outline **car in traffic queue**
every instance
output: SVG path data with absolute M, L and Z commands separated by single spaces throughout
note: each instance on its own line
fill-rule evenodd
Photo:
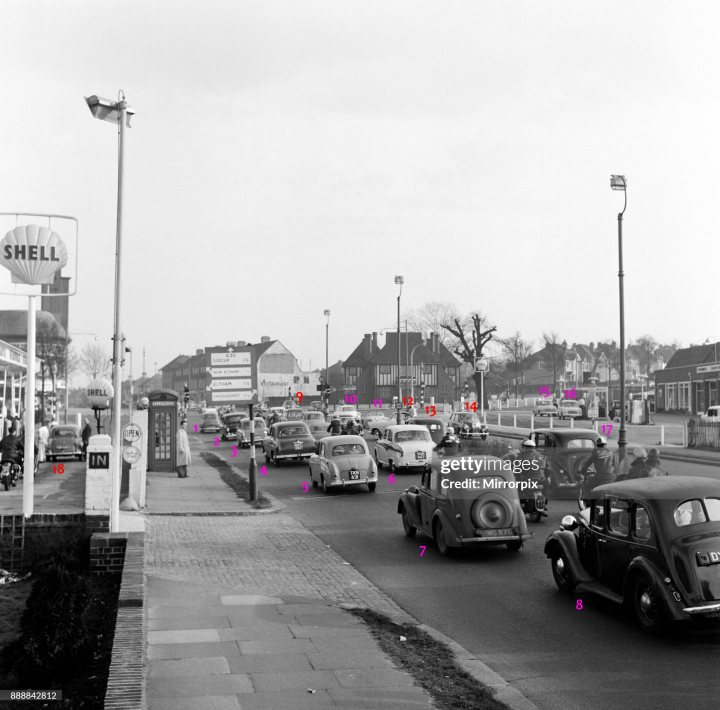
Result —
M 221 416 L 221 425 L 220 430 L 221 440 L 226 441 L 232 439 L 236 439 L 239 425 L 245 419 L 249 419 L 246 414 L 238 412 L 229 412 Z
M 424 471 L 419 485 L 411 485 L 401 494 L 397 509 L 402 518 L 403 528 L 407 536 L 413 538 L 420 531 L 432 537 L 440 554 L 446 556 L 463 547 L 481 547 L 489 545 L 504 545 L 511 551 L 518 551 L 530 535 L 520 502 L 517 488 L 507 485 L 515 482 L 512 470 L 504 467 L 504 462 L 494 455 L 455 456 L 435 458 L 429 468 Z M 461 465 L 464 458 L 466 470 L 449 468 L 454 460 Z M 468 466 L 469 461 L 475 462 Z
M 320 485 L 325 493 L 329 493 L 333 488 L 345 488 L 360 485 L 367 485 L 370 492 L 375 491 L 378 478 L 378 468 L 371 456 L 366 442 L 361 436 L 353 435 L 343 435 L 339 436 L 327 436 L 317 441 L 317 452 L 309 459 L 310 479 L 314 488 Z
M 446 426 L 442 420 L 436 417 L 424 416 L 416 416 L 408 422 L 426 427 L 430 433 L 432 439 L 435 444 L 439 444 L 447 430 Z
M 240 448 L 249 448 L 251 443 L 251 420 L 247 418 L 241 421 L 237 429 L 237 440 Z M 261 417 L 254 417 L 254 430 L 255 434 L 254 439 L 256 447 L 263 447 L 263 441 L 268 432 L 265 420 Z
M 285 421 L 303 421 L 304 417 L 304 411 L 300 408 L 291 408 L 285 411 Z
M 476 413 L 468 411 L 462 412 L 452 412 L 448 421 L 448 426 L 453 427 L 455 434 L 462 438 L 480 438 L 482 433 L 487 430 L 485 426 Z
M 574 419 L 582 416 L 582 410 L 576 400 L 567 400 L 561 400 L 558 405 L 558 410 L 557 414 L 560 419 Z
M 217 410 L 213 409 L 205 409 L 201 416 L 201 421 L 199 429 L 200 433 L 206 433 L 210 432 L 212 433 L 219 432 L 221 428 L 221 422 Z
M 540 399 L 536 403 L 533 409 L 533 416 L 547 416 L 552 417 L 558 415 L 558 407 L 550 400 L 545 400 Z
M 338 405 L 333 413 L 333 416 L 339 416 L 342 418 L 351 415 L 355 421 L 358 425 L 362 426 L 362 417 L 356 405 L 346 404 Z
M 49 433 L 49 439 L 46 448 L 46 459 L 51 462 L 63 457 L 77 458 L 78 461 L 83 460 L 83 448 L 80 427 L 76 425 L 66 424 L 51 426 Z
M 265 455 L 266 463 L 278 463 L 282 460 L 307 460 L 314 454 L 316 449 L 315 442 L 306 423 L 302 421 L 298 422 L 278 422 L 272 425 L 263 441 L 263 448 Z
M 374 457 L 378 467 L 387 466 L 391 472 L 397 472 L 403 470 L 429 468 L 432 458 L 435 445 L 426 427 L 414 424 L 401 424 L 386 427 L 380 438 L 374 443 Z
M 544 428 L 533 430 L 528 438 L 535 443 L 535 451 L 546 461 L 544 469 L 549 481 L 548 496 L 555 498 L 577 499 L 581 485 L 578 475 L 584 465 L 595 452 L 599 435 L 592 430 L 575 428 Z
M 310 406 L 311 410 L 316 411 L 321 411 L 322 409 L 322 401 L 318 400 L 315 400 L 310 402 Z
M 545 554 L 550 559 L 553 577 L 559 589 L 567 593 L 582 589 L 628 606 L 640 627 L 647 631 L 657 631 L 671 621 L 720 620 L 720 480 L 695 476 L 664 476 L 618 481 L 599 486 L 593 490 L 593 501 L 576 516 L 568 515 L 563 518 L 561 529 L 550 534 L 545 544 Z
M 370 412 L 362 417 L 363 428 L 368 431 L 374 436 L 379 438 L 384 430 L 395 422 L 395 419 L 382 412 Z
M 319 411 L 312 410 L 304 412 L 303 421 L 307 424 L 312 436 L 317 440 L 318 440 L 328 435 L 328 424 L 323 414 Z

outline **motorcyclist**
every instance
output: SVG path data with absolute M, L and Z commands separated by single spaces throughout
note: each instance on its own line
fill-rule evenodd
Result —
M 645 465 L 647 469 L 647 477 L 665 476 L 669 475 L 669 473 L 662 463 L 659 456 L 659 449 L 652 447 L 648 449 L 647 457 Z
M 333 435 L 338 435 L 342 434 L 342 425 L 339 417 L 333 417 L 328 427 L 327 426 L 327 431 Z
M 646 477 L 648 476 L 648 469 L 646 463 L 647 453 L 644 448 L 638 446 L 629 451 L 621 464 L 619 473 L 616 478 L 617 481 L 624 480 L 628 480 Z
M 434 448 L 434 451 L 440 451 L 448 455 L 452 455 L 462 450 L 462 446 L 460 440 L 455 434 L 453 427 L 448 427 L 442 438 Z
M 501 457 L 501 460 L 505 460 L 514 461 L 518 459 L 519 452 L 515 450 L 511 444 L 508 444 L 507 448 L 507 452 Z
M 582 478 L 582 490 L 581 497 L 585 498 L 593 488 L 614 481 L 616 477 L 616 470 L 615 459 L 612 453 L 607 447 L 607 441 L 605 437 L 599 436 L 596 441 L 596 449 L 587 461 L 580 468 L 578 478 Z
M 24 448 L 23 438 L 19 435 L 14 434 L 12 431 L 9 431 L 0 441 L 1 460 L 6 461 L 8 460 L 14 463 L 22 463 Z

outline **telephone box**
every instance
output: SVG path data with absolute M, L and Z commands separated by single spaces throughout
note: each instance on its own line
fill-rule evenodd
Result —
M 165 471 L 176 471 L 176 462 L 179 394 L 175 391 L 170 389 L 157 389 L 149 393 L 148 420 L 148 471 L 160 472 Z

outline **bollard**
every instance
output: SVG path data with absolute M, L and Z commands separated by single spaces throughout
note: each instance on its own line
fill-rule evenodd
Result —
M 661 433 L 660 442 L 661 446 L 665 446 L 665 426 L 661 424 Z
M 531 414 L 530 419 L 530 429 L 533 430 L 534 428 L 534 416 L 535 415 Z
M 513 416 L 513 427 L 516 428 L 517 428 L 517 416 L 516 412 Z
M 498 417 L 497 426 L 501 426 L 501 414 L 502 413 L 498 412 Z
M 552 429 L 553 427 L 554 417 L 552 416 L 550 416 L 550 424 L 549 428 Z
M 570 428 L 574 428 L 574 417 L 571 417 L 570 420 Z

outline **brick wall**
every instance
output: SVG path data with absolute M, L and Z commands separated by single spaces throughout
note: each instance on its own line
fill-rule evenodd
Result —
M 96 574 L 122 574 L 127 542 L 127 533 L 96 533 L 90 535 L 90 570 Z

